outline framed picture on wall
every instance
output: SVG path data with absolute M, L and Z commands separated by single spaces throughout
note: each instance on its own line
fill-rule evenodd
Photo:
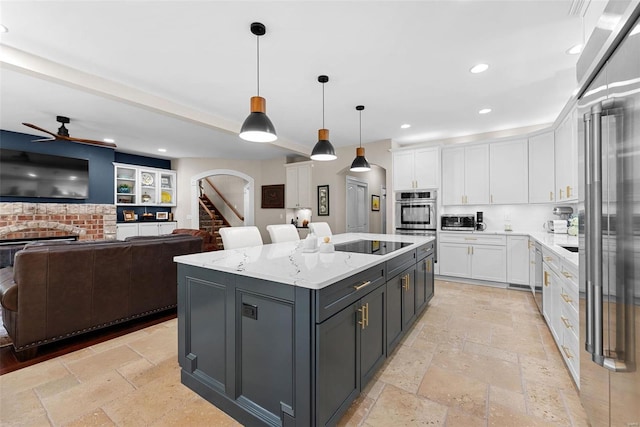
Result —
M 129 210 L 124 210 L 123 213 L 124 221 L 135 221 L 135 211 Z
M 329 216 L 329 185 L 320 185 L 317 187 L 318 207 L 318 216 Z
M 380 196 L 378 195 L 372 195 L 371 198 L 371 210 L 374 211 L 379 211 L 380 209 Z
M 279 184 L 277 185 L 262 185 L 262 193 L 261 208 L 284 208 L 285 204 L 285 184 Z

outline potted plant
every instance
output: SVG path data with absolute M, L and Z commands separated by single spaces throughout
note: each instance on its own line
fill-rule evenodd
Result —
M 132 187 L 128 184 L 124 183 L 118 185 L 117 190 L 118 193 L 130 193 Z

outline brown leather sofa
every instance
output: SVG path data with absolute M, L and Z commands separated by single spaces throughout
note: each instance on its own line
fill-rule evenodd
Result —
M 36 243 L 30 244 L 16 254 L 13 267 L 5 267 L 0 277 L 0 300 L 4 325 L 11 339 L 18 358 L 23 360 L 34 356 L 38 346 L 176 307 L 177 303 L 177 267 L 173 260 L 174 256 L 202 251 L 202 239 L 188 235 L 166 235 L 118 241 Z
M 215 237 L 210 233 L 204 230 L 193 229 L 177 228 L 172 231 L 172 234 L 187 234 L 198 237 L 202 238 L 203 243 L 202 248 L 202 252 L 213 251 L 218 250 L 218 246 Z

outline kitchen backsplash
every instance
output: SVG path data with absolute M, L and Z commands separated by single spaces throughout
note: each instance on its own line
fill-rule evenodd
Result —
M 561 219 L 552 213 L 553 207 L 559 205 L 572 207 L 575 213 L 577 213 L 577 203 L 558 203 L 553 204 L 499 205 L 486 205 L 453 207 L 449 206 L 445 207 L 440 207 L 439 215 L 446 213 L 453 214 L 476 214 L 477 211 L 482 211 L 486 227 L 486 231 L 504 231 L 505 227 L 505 223 L 509 223 L 513 231 L 545 231 L 542 226 L 547 220 Z M 438 229 L 441 227 L 438 222 Z

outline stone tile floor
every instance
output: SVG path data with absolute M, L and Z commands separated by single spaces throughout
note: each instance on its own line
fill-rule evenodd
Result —
M 429 307 L 342 419 L 340 426 L 416 426 L 421 425 L 466 426 L 584 426 L 588 425 L 574 385 L 548 330 L 528 292 L 436 281 L 436 294 Z M 0 377 L 0 425 L 109 426 L 230 426 L 239 424 L 181 384 L 177 359 L 177 319 L 154 326 L 4 375 Z

